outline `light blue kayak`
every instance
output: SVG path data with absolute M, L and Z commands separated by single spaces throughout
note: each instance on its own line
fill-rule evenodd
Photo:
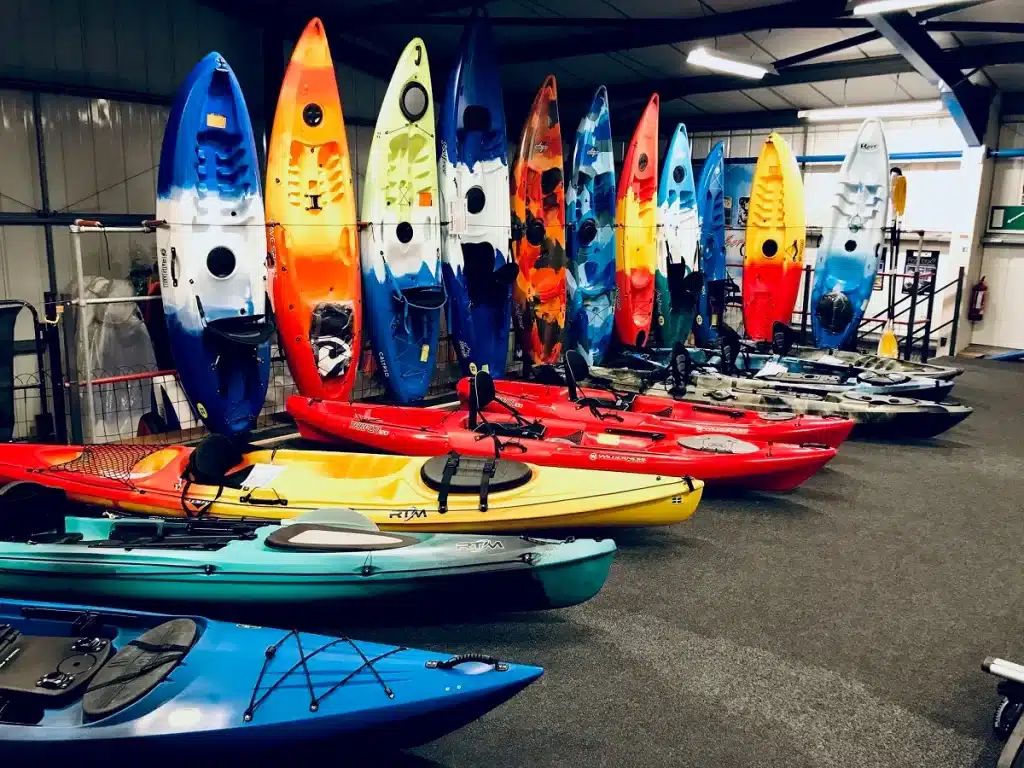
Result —
M 250 604 L 298 607 L 314 604 L 382 609 L 408 605 L 423 609 L 508 611 L 556 608 L 583 602 L 596 594 L 605 582 L 616 548 L 613 541 L 584 539 L 564 541 L 526 537 L 382 532 L 368 518 L 349 509 L 318 510 L 286 521 L 97 517 L 66 516 L 52 500 L 61 494 L 18 482 L 4 489 L 0 518 L 0 590 L 5 595 L 66 598 L 137 605 L 155 601 L 229 607 Z
M 458 728 L 498 706 L 541 676 L 541 668 L 507 663 L 480 654 L 458 656 L 321 635 L 180 616 L 53 603 L 34 603 L 0 599 L 0 747 L 9 765 L 54 764 L 57 759 L 74 760 L 79 766 L 156 757 L 162 766 L 172 759 L 199 758 L 205 766 L 215 759 L 268 758 L 267 751 L 322 741 L 321 749 L 390 751 L 427 742 Z
M 700 268 L 704 275 L 704 284 L 700 297 L 698 311 L 694 326 L 694 334 L 698 344 L 708 344 L 718 339 L 717 327 L 724 309 L 725 284 L 727 279 L 725 241 L 724 176 L 724 142 L 718 142 L 705 160 L 697 187 L 697 203 L 701 229 Z

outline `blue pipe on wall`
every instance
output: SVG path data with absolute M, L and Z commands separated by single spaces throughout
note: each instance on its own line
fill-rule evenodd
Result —
M 909 161 L 950 160 L 962 158 L 962 151 L 932 151 L 928 152 L 914 152 L 890 153 L 890 161 Z M 805 155 L 796 157 L 797 162 L 801 164 L 841 164 L 845 159 L 845 155 Z M 736 157 L 724 159 L 727 164 L 754 164 L 758 161 L 756 157 Z
M 1007 149 L 998 149 L 990 150 L 988 154 L 990 157 L 999 158 L 1024 158 L 1024 148 L 1011 148 Z

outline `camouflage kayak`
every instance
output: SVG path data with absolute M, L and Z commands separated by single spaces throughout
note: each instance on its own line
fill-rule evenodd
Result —
M 855 420 L 857 434 L 891 438 L 902 437 L 932 437 L 948 430 L 968 417 L 974 409 L 963 405 L 926 402 L 909 398 L 855 391 L 821 394 L 788 392 L 777 387 L 766 386 L 755 380 L 730 377 L 691 375 L 691 384 L 684 389 L 674 385 L 672 381 L 654 381 L 648 373 L 628 369 L 595 367 L 590 370 L 589 385 L 594 386 L 609 385 L 618 390 L 670 397 L 679 400 L 717 406 L 730 406 L 762 412 L 785 412 L 822 416 L 839 416 Z
M 881 357 L 876 355 L 845 351 L 840 351 L 807 347 L 795 347 L 789 352 L 790 356 L 813 363 L 831 365 L 844 368 L 849 366 L 867 371 L 886 373 L 898 373 L 914 377 L 925 377 L 942 380 L 953 380 L 964 372 L 962 368 L 943 366 L 904 360 Z

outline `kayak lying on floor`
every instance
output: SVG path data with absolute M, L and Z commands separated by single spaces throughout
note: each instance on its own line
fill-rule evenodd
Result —
M 963 369 L 949 366 L 942 366 L 855 352 L 804 347 L 794 347 L 788 354 L 806 362 L 843 366 L 850 366 L 862 370 L 887 373 L 898 373 L 913 376 L 944 380 L 951 380 L 963 374 Z
M 402 450 L 423 455 L 440 456 L 452 451 L 462 455 L 493 459 L 497 455 L 513 455 L 543 466 L 602 469 L 607 471 L 698 477 L 706 482 L 756 490 L 790 490 L 798 486 L 835 456 L 835 449 L 823 445 L 803 446 L 749 442 L 721 434 L 696 435 L 685 431 L 623 428 L 617 425 L 594 426 L 583 421 L 554 418 L 530 421 L 515 411 L 505 416 L 483 413 L 494 399 L 494 383 L 485 372 L 472 378 L 469 408 L 447 411 L 331 401 L 318 401 L 296 396 L 289 398 L 288 409 L 303 436 L 347 441 L 381 450 Z
M 853 419 L 857 433 L 890 438 L 901 437 L 931 437 L 946 431 L 966 419 L 974 410 L 970 407 L 957 404 L 941 404 L 900 397 L 874 395 L 862 392 L 820 395 L 808 393 L 795 393 L 761 385 L 757 381 L 740 379 L 712 380 L 713 384 L 707 386 L 707 377 L 697 377 L 697 384 L 692 383 L 686 355 L 675 355 L 671 381 L 653 382 L 641 372 L 623 369 L 592 368 L 590 381 L 618 389 L 654 394 L 696 404 L 743 408 L 766 412 L 791 412 L 824 416 L 833 415 Z
M 1002 697 L 997 707 L 993 720 L 993 729 L 997 738 L 1005 742 L 997 764 L 997 768 L 1019 768 L 1024 762 L 1024 686 L 1024 666 L 1014 662 L 994 657 L 987 657 L 982 664 L 982 669 L 1000 679 L 996 692 Z
M 585 421 L 588 426 L 615 426 L 638 430 L 673 430 L 693 434 L 724 434 L 758 442 L 821 443 L 836 449 L 848 436 L 855 424 L 852 420 L 836 416 L 823 417 L 782 413 L 768 414 L 728 407 L 701 405 L 669 401 L 665 398 L 630 393 L 620 396 L 602 389 L 548 385 L 516 380 L 495 381 L 497 401 L 487 407 L 487 412 L 508 413 L 502 403 L 512 406 L 526 417 L 546 422 L 553 418 Z M 462 403 L 468 403 L 471 380 L 467 377 L 457 383 L 457 393 Z M 566 355 L 567 360 L 577 353 L 571 349 Z
M 503 703 L 542 675 L 541 668 L 507 663 L 479 654 L 457 656 L 329 636 L 215 621 L 204 618 L 0 599 L 0 700 L 0 738 L 6 759 L 15 765 L 31 760 L 51 762 L 58 756 L 79 762 L 153 754 L 165 759 L 179 752 L 209 758 L 211 751 L 257 750 L 321 740 L 345 748 L 393 750 L 425 743 L 463 726 Z
M 261 450 L 244 454 L 227 439 L 213 434 L 195 449 L 183 446 L 123 445 L 60 446 L 33 444 L 0 444 L 0 481 L 25 480 L 65 490 L 69 499 L 128 512 L 183 516 L 289 518 L 325 507 L 347 507 L 363 513 L 384 530 L 435 532 L 512 532 L 571 527 L 667 525 L 690 517 L 699 502 L 703 484 L 674 478 L 541 467 L 504 459 L 495 463 L 464 456 L 450 472 L 448 456 L 432 458 L 288 450 Z M 381 429 L 369 423 L 363 429 Z
M 145 600 L 228 605 L 252 604 L 296 607 L 328 602 L 332 607 L 385 609 L 402 606 L 451 608 L 485 606 L 491 611 L 533 610 L 565 607 L 583 602 L 596 595 L 605 582 L 616 549 L 613 540 L 582 539 L 563 541 L 525 537 L 383 532 L 363 514 L 344 509 L 322 510 L 280 522 L 269 520 L 172 519 L 149 517 L 82 517 L 85 507 L 66 502 L 61 491 L 19 482 L 3 488 L 0 507 L 0 594 L 47 598 L 58 595 L 88 601 L 142 604 Z

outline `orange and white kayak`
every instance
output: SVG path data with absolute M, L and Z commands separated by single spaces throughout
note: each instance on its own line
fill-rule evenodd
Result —
M 278 323 L 278 336 L 299 392 L 310 396 L 349 399 L 358 369 L 362 315 L 357 223 L 348 141 L 332 59 L 322 21 L 311 19 L 296 45 L 282 83 L 269 144 L 266 192 L 266 214 L 268 225 L 268 269 L 272 303 Z

